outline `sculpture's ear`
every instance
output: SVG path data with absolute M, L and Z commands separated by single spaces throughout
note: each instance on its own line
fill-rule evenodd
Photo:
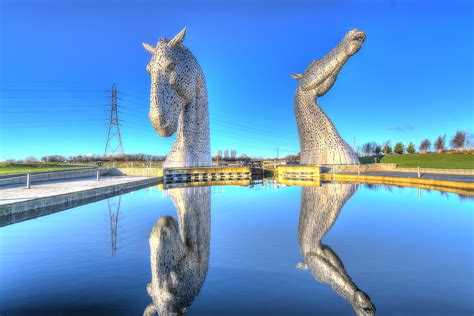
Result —
M 174 38 L 170 40 L 168 44 L 171 47 L 175 47 L 180 45 L 184 40 L 186 32 L 186 27 L 184 27 Z
M 302 76 L 302 74 L 299 74 L 293 73 L 289 75 L 295 80 L 297 80 L 301 78 Z
M 148 283 L 146 289 L 147 289 L 147 293 L 151 296 L 153 294 L 152 291 L 151 285 L 152 287 L 151 283 Z
M 151 54 L 154 54 L 155 50 L 155 47 L 149 44 L 143 42 L 142 44 L 145 49 Z

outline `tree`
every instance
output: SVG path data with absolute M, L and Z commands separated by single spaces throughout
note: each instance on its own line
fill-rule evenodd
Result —
M 376 143 L 374 150 L 375 155 L 379 156 L 381 154 L 382 150 L 382 149 L 381 145 L 377 144 Z
M 369 156 L 372 152 L 373 150 L 372 143 L 368 142 L 368 143 L 363 144 L 362 149 L 365 155 L 365 156 Z
M 466 140 L 467 133 L 463 131 L 459 130 L 458 130 L 450 142 L 451 149 L 452 148 L 458 150 L 465 148 Z
M 392 148 L 390 144 L 390 141 L 386 141 L 383 146 L 383 150 L 384 154 L 392 154 Z
M 405 150 L 405 149 L 404 145 L 400 142 L 399 142 L 395 144 L 394 149 L 393 148 L 394 153 L 399 154 L 403 154 Z
M 442 136 L 438 136 L 434 143 L 434 148 L 435 148 L 437 152 L 442 152 L 445 148 L 445 142 L 446 136 L 444 135 Z
M 299 161 L 299 156 L 295 155 L 291 155 L 291 154 L 285 157 L 286 162 L 290 164 L 299 164 L 300 160 Z
M 412 154 L 416 153 L 416 150 L 414 144 L 410 142 L 406 149 L 407 153 Z
M 420 152 L 426 153 L 426 152 L 430 150 L 431 146 L 431 141 L 429 139 L 425 138 L 425 139 L 421 141 L 419 148 Z
M 37 158 L 33 156 L 29 156 L 25 158 L 25 162 L 28 163 L 33 163 L 38 162 Z

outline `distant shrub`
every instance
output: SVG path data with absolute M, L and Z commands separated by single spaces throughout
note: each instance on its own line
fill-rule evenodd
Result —
M 405 150 L 405 149 L 404 145 L 400 142 L 399 142 L 395 144 L 394 149 L 393 148 L 394 153 L 399 154 L 403 154 Z
M 414 144 L 410 142 L 406 149 L 406 150 L 408 154 L 412 154 L 416 153 L 416 150 Z

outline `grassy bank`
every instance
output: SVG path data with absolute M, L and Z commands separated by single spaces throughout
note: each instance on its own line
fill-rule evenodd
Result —
M 407 154 L 399 155 L 395 154 L 389 155 L 385 155 L 381 161 L 383 163 L 396 163 L 398 167 L 412 167 L 433 168 L 458 169 L 474 169 L 474 154 L 456 154 L 446 153 L 436 154 Z
M 78 169 L 82 168 L 86 168 L 89 166 L 69 164 L 53 163 L 11 163 L 7 164 L 3 162 L 0 166 L 0 175 L 31 173 L 44 172 L 64 170 Z

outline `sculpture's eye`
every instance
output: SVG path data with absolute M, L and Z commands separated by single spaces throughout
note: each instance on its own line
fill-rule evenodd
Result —
M 168 63 L 167 70 L 168 71 L 170 72 L 175 70 L 176 65 L 174 63 L 170 63 L 169 65 Z

